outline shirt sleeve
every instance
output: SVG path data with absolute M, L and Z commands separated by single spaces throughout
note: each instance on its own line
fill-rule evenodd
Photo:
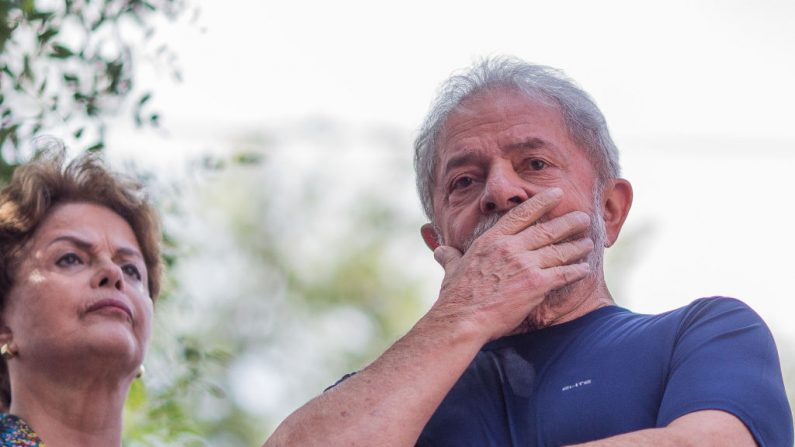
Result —
M 690 305 L 680 324 L 671 358 L 671 366 L 657 420 L 658 426 L 666 426 L 679 417 L 691 412 L 703 410 L 721 410 L 733 414 L 744 423 L 761 447 L 793 447 L 793 427 L 791 410 L 785 392 L 777 350 L 771 333 L 760 317 L 745 304 L 738 300 L 725 298 L 708 298 L 695 301 Z

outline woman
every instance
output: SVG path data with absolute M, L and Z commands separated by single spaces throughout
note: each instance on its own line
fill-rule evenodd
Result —
M 154 300 L 159 291 L 161 267 L 159 252 L 160 233 L 156 212 L 143 196 L 140 185 L 108 171 L 94 155 L 85 155 L 65 165 L 63 151 L 46 154 L 17 169 L 10 183 L 0 193 L 0 351 L 3 359 L 0 363 L 0 402 L 8 413 L 0 414 L 0 446 L 121 446 L 123 405 L 132 381 L 139 375 L 149 336 Z

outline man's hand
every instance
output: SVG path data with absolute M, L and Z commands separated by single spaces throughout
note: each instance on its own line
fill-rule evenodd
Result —
M 543 222 L 539 220 L 560 202 L 562 195 L 561 189 L 553 188 L 544 191 L 512 209 L 473 243 L 465 254 L 450 246 L 440 246 L 434 252 L 435 258 L 446 271 L 439 298 L 426 317 L 441 322 L 459 322 L 469 327 L 486 342 L 512 332 L 536 306 L 542 303 L 548 292 L 584 278 L 590 271 L 589 265 L 582 261 L 594 248 L 593 241 L 587 237 L 571 240 L 573 236 L 586 233 L 590 225 L 590 218 L 586 213 L 577 211 Z
M 510 211 L 473 243 L 464 255 L 452 247 L 438 247 L 433 254 L 445 270 L 440 296 L 430 311 L 405 335 L 368 367 L 302 407 L 284 421 L 268 441 L 266 447 L 292 446 L 369 445 L 404 447 L 415 445 L 422 428 L 485 342 L 511 332 L 542 301 L 549 291 L 581 279 L 589 273 L 588 265 L 580 262 L 594 247 L 589 238 L 571 239 L 586 232 L 591 221 L 586 213 L 575 212 L 544 222 L 538 221 L 561 201 L 562 193 L 559 189 L 551 189 L 538 194 Z

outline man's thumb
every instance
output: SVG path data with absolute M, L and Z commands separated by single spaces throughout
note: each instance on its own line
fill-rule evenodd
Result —
M 458 250 L 452 247 L 448 246 L 438 246 L 434 251 L 434 257 L 437 262 L 445 269 L 449 263 L 462 257 L 462 253 Z

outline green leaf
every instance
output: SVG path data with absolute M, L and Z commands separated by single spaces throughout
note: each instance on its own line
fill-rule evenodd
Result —
M 106 74 L 110 81 L 107 91 L 117 94 L 119 93 L 118 87 L 123 67 L 123 62 L 117 61 L 109 62 L 106 67 Z
M 47 28 L 46 30 L 38 35 L 39 45 L 43 46 L 47 44 L 51 38 L 58 34 L 58 29 L 54 28 Z
M 262 155 L 254 152 L 242 152 L 237 154 L 233 157 L 233 161 L 238 164 L 243 165 L 254 165 L 260 163 L 263 159 Z
M 14 146 L 18 148 L 19 144 L 17 132 L 18 125 L 15 125 L 10 128 L 11 129 L 8 133 L 9 136 Z
M 59 59 L 65 59 L 74 55 L 74 52 L 66 47 L 60 44 L 53 44 L 53 50 L 50 54 L 51 57 Z
M 20 78 L 26 78 L 31 81 L 35 80 L 33 78 L 33 74 L 30 63 L 30 56 L 26 54 L 25 54 L 23 58 L 23 69 L 20 75 Z
M 147 92 L 139 99 L 138 103 L 138 107 L 140 107 L 142 106 L 151 99 L 151 93 Z
M 28 16 L 30 21 L 38 21 L 45 22 L 49 21 L 53 16 L 54 18 L 54 13 L 41 11 L 36 11 L 34 12 Z
M 87 152 L 98 152 L 104 149 L 104 142 L 100 141 L 91 146 L 87 148 L 86 149 Z
M 198 362 L 201 357 L 200 351 L 195 348 L 191 346 L 186 346 L 183 350 L 183 356 L 186 361 L 191 362 Z
M 106 19 L 104 12 L 98 19 L 97 21 L 93 23 L 91 27 L 91 31 L 95 31 L 98 29 L 105 23 Z
M 27 16 L 29 16 L 36 12 L 35 8 L 35 4 L 34 0 L 23 0 L 21 3 L 20 7 L 23 13 Z
M 85 129 L 84 127 L 80 127 L 78 130 L 73 133 L 75 139 L 80 139 L 83 134 Z

